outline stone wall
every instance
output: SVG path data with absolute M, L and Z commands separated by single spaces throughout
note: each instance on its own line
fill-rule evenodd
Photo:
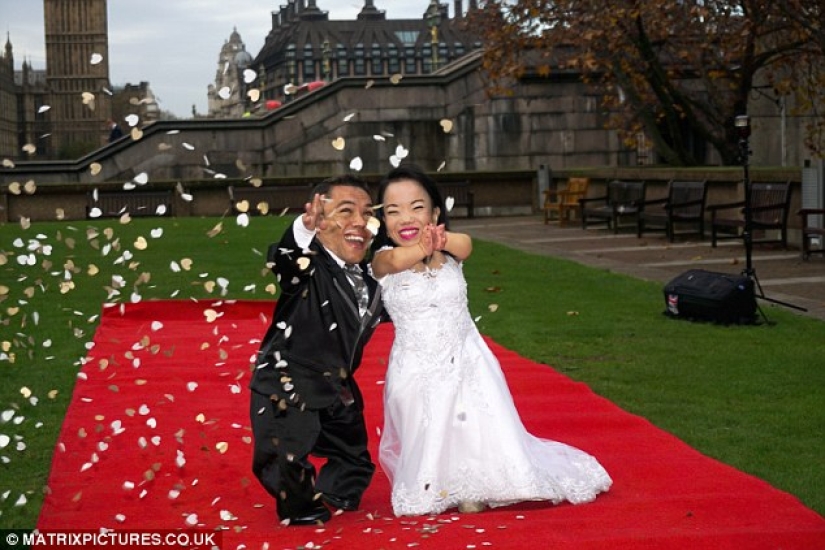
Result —
M 488 97 L 477 61 L 471 56 L 433 75 L 408 77 L 395 84 L 388 79 L 342 78 L 258 119 L 158 121 L 143 127 L 139 139 L 124 139 L 73 162 L 19 162 L 14 168 L 0 167 L 0 219 L 14 221 L 22 217 L 54 219 L 54 203 L 64 202 L 73 215 L 85 215 L 85 194 L 94 189 L 176 189 L 181 186 L 196 194 L 224 194 L 229 183 L 248 185 L 251 178 L 261 178 L 271 185 L 305 183 L 348 171 L 354 158 L 362 160 L 361 174 L 376 181 L 391 168 L 390 158 L 401 150 L 409 160 L 442 178 L 473 181 L 479 215 L 536 212 L 540 207 L 535 175 L 540 165 L 549 166 L 556 178 L 563 179 L 567 173 L 596 173 L 604 181 L 616 173 L 636 170 L 633 153 L 623 149 L 614 131 L 604 130 L 605 114 L 600 110 L 597 98 L 572 76 L 559 75 L 547 81 L 529 81 L 519 84 L 512 97 Z M 774 164 L 773 140 L 760 137 L 768 120 L 755 120 L 752 140 L 753 164 Z M 178 215 L 209 215 L 220 209 L 205 201 L 179 206 Z M 674 170 L 645 167 L 639 178 L 664 186 Z M 741 176 L 736 169 L 707 168 L 708 173 L 734 186 Z M 9 189 L 14 181 L 20 186 L 29 180 L 37 183 L 37 196 L 12 196 Z M 802 159 L 787 160 L 792 181 L 799 181 Z M 804 154 L 793 148 L 791 157 Z

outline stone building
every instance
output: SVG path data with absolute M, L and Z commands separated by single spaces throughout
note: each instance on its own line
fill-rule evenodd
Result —
M 46 83 L 49 90 L 50 109 L 46 114 L 51 125 L 51 137 L 43 146 L 47 155 L 65 158 L 77 157 L 106 143 L 106 120 L 111 117 L 111 86 L 109 82 L 108 21 L 107 0 L 44 0 L 44 13 L 46 60 Z
M 45 69 L 35 69 L 25 59 L 20 69 L 15 68 L 12 40 L 9 33 L 0 61 L 0 156 L 13 160 L 77 158 L 106 144 L 108 136 L 107 120 L 111 118 L 123 125 L 127 114 L 137 114 L 142 125 L 160 119 L 159 107 L 147 82 L 113 87 L 109 80 L 107 0 L 44 0 L 46 63 Z
M 218 59 L 215 82 L 208 87 L 208 109 L 207 118 L 235 118 L 243 116 L 250 104 L 254 103 L 247 95 L 248 89 L 244 77 L 244 71 L 251 68 L 253 59 L 251 54 L 246 51 L 246 47 L 236 27 L 222 47 Z
M 277 11 L 272 13 L 272 27 L 261 50 L 252 62 L 252 67 L 257 73 L 256 87 L 260 89 L 263 102 L 269 101 L 288 102 L 295 91 L 304 90 L 311 83 L 319 81 L 326 82 L 347 77 L 384 77 L 393 75 L 404 76 L 429 74 L 481 46 L 480 39 L 467 28 L 461 0 L 455 0 L 452 19 L 447 5 L 433 0 L 420 19 L 388 19 L 384 11 L 377 8 L 372 0 L 366 0 L 356 19 L 347 21 L 329 20 L 327 12 L 320 9 L 315 0 L 290 0 Z M 477 9 L 476 0 L 470 0 L 469 10 Z
M 22 150 L 27 144 L 34 147 L 34 155 L 45 155 L 51 129 L 46 114 L 49 108 L 49 97 L 45 70 L 35 70 L 29 61 L 24 60 L 20 70 L 15 70 L 14 63 L 13 46 L 8 34 L 2 58 L 0 56 L 0 156 L 13 159 L 25 158 L 30 155 Z
M 4 51 L 0 56 L 0 156 L 6 157 L 14 156 L 18 148 L 17 115 L 17 90 L 15 83 L 13 49 L 8 35 Z
M 42 159 L 77 158 L 106 143 L 106 120 L 111 117 L 111 87 L 109 83 L 107 8 L 106 0 L 44 0 L 46 68 L 36 70 L 25 60 L 20 70 L 15 69 L 12 40 L 8 35 L 0 69 L 0 154 L 9 159 Z
M 142 126 L 161 119 L 161 109 L 148 81 L 142 81 L 136 84 L 115 85 L 112 90 L 113 94 L 111 99 L 112 107 L 112 119 L 119 122 L 122 126 L 128 115 L 138 115 L 138 124 Z

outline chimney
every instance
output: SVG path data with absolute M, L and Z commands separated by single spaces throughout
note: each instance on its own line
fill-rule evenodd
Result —
M 374 0 L 365 0 L 364 5 L 362 9 L 357 16 L 357 20 L 385 20 L 385 11 L 376 9 L 374 4 Z
M 454 16 L 452 16 L 456 19 L 461 18 L 463 14 L 462 13 L 463 8 L 462 4 L 462 0 L 455 0 L 454 3 Z

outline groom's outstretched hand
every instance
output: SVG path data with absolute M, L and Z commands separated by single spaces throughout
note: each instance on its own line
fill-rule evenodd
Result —
M 305 205 L 305 211 L 302 217 L 302 221 L 306 229 L 310 231 L 321 230 L 325 229 L 327 221 L 324 215 L 324 196 L 320 194 L 315 194 L 311 202 L 307 202 Z

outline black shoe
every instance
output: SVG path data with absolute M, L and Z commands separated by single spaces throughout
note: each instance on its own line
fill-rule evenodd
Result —
M 353 500 L 341 498 L 326 494 L 322 494 L 322 500 L 332 507 L 346 511 L 355 511 L 358 509 L 359 503 Z
M 331 514 L 329 510 L 324 507 L 302 516 L 288 518 L 289 522 L 288 525 L 292 526 L 313 525 L 317 525 L 322 524 L 330 520 Z

